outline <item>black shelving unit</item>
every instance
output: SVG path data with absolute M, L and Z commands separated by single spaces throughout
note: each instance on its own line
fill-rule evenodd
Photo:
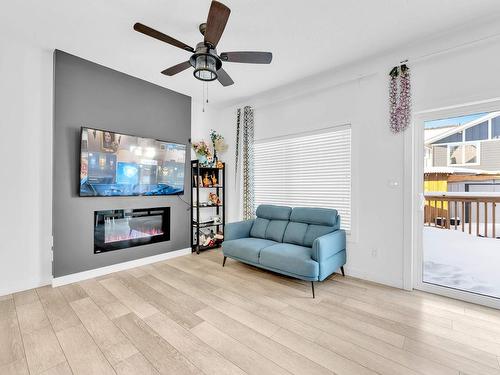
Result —
M 192 252 L 198 252 L 220 247 L 222 240 L 218 240 L 211 246 L 204 246 L 200 244 L 200 229 L 214 228 L 216 233 L 220 232 L 224 233 L 226 200 L 225 197 L 225 163 L 222 163 L 223 168 L 208 167 L 202 166 L 198 160 L 191 160 L 191 184 L 192 188 L 191 201 L 191 246 Z M 200 205 L 200 192 L 208 196 L 209 192 L 213 192 L 220 198 L 220 205 Z M 218 215 L 221 219 L 221 223 L 210 222 L 200 223 L 200 213 L 207 215 Z M 211 176 L 215 176 L 217 180 L 217 186 L 200 186 L 206 176 L 211 179 Z

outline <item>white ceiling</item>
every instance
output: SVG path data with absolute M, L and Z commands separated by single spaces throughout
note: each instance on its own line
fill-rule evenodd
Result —
M 286 0 L 222 0 L 232 11 L 227 27 L 218 47 L 219 52 L 238 50 L 260 50 L 273 52 L 274 58 L 271 65 L 224 64 L 225 69 L 236 83 L 232 86 L 224 88 L 216 81 L 209 84 L 209 94 L 212 102 L 222 102 L 250 96 L 299 79 L 396 48 L 469 23 L 475 24 L 500 13 L 500 1 L 496 0 Z M 45 48 L 62 50 L 129 74 L 198 98 L 202 92 L 202 84 L 194 78 L 189 70 L 174 77 L 163 76 L 160 71 L 189 58 L 189 53 L 133 31 L 132 26 L 138 21 L 157 29 L 192 46 L 203 38 L 197 29 L 198 24 L 205 21 L 210 4 L 210 0 L 10 0 L 0 4 L 0 31 L 4 37 L 10 35 L 18 37 Z

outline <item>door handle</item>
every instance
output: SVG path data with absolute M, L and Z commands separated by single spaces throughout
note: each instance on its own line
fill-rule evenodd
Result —
M 419 193 L 418 195 L 419 203 L 419 210 L 423 212 L 425 209 L 426 201 L 425 197 L 423 193 Z

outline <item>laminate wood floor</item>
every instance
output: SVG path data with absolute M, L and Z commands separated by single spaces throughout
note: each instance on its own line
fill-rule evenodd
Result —
M 185 256 L 57 288 L 49 286 L 0 297 L 0 374 L 97 374 L 256 374 L 355 374 L 415 375 L 419 374 L 472 375 L 481 374 L 500 375 L 500 311 L 420 292 L 408 292 L 336 274 L 322 283 L 316 283 L 316 299 L 311 298 L 310 284 L 274 274 L 228 259 L 223 269 L 220 250 L 195 255 Z

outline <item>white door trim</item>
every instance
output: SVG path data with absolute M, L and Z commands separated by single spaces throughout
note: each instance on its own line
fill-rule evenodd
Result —
M 403 271 L 403 287 L 407 290 L 416 289 L 457 299 L 500 309 L 500 299 L 480 295 L 422 282 L 422 275 L 423 247 L 422 241 L 423 233 L 423 212 L 422 205 L 424 165 L 423 167 L 424 153 L 423 145 L 424 139 L 424 122 L 430 120 L 484 112 L 498 111 L 500 107 L 500 99 L 490 99 L 482 101 L 432 110 L 421 111 L 415 114 L 411 128 L 406 131 L 404 138 L 404 228 Z

